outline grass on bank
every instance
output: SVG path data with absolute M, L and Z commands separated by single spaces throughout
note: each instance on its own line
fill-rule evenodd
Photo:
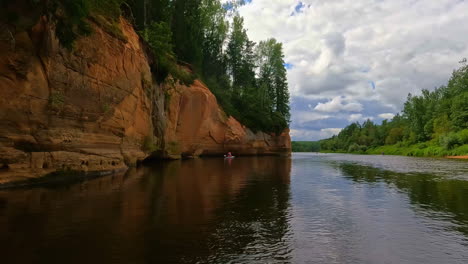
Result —
M 446 149 L 440 146 L 428 145 L 423 143 L 407 146 L 399 146 L 398 144 L 389 146 L 382 146 L 370 149 L 362 154 L 376 154 L 397 155 L 410 156 L 425 157 L 434 157 L 455 156 L 459 156 L 468 155 L 468 144 L 462 145 L 449 150 Z
M 347 150 L 321 150 L 321 152 L 336 153 L 368 154 L 375 154 L 398 155 L 406 156 L 429 157 L 460 156 L 468 155 L 468 128 L 457 132 L 452 132 L 445 134 L 426 142 L 417 143 L 413 144 L 403 141 L 397 143 L 392 145 L 388 145 L 372 147 L 368 147 L 354 143 L 350 145 Z
M 383 154 L 388 155 L 413 156 L 418 157 L 435 157 L 458 156 L 463 156 L 468 155 L 468 144 L 466 144 L 452 148 L 453 149 L 446 149 L 443 147 L 435 145 L 429 145 L 426 143 L 421 143 L 408 146 L 403 146 L 402 144 L 388 145 L 370 148 L 366 150 L 346 151 L 341 150 L 333 151 L 319 151 L 325 153 L 339 153 L 360 154 L 379 155 Z

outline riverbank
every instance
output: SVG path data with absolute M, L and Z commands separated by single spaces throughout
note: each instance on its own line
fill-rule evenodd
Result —
M 444 157 L 454 159 L 468 159 L 468 144 L 461 145 L 450 150 L 446 150 L 445 148 L 439 146 L 429 145 L 426 143 L 420 143 L 414 145 L 406 146 L 402 146 L 398 144 L 394 145 L 380 146 L 375 148 L 371 148 L 365 151 L 350 152 L 342 151 L 320 151 L 323 153 L 340 153 L 359 154 L 380 155 L 378 154 L 393 155 L 405 156 L 426 157 Z
M 446 156 L 446 158 L 453 159 L 464 159 L 468 160 L 468 155 L 463 155 L 465 156 Z

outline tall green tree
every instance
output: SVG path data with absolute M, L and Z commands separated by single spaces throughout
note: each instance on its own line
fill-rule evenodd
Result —
M 226 11 L 219 0 L 202 0 L 202 10 L 203 38 L 203 76 L 211 76 L 217 79 L 226 75 L 227 68 L 225 57 L 223 52 L 223 48 L 226 42 L 229 29 L 229 24 L 226 19 Z
M 232 79 L 232 84 L 234 92 L 236 95 L 240 96 L 244 90 L 246 90 L 249 86 L 253 86 L 255 82 L 254 61 L 254 52 L 253 50 L 255 43 L 249 40 L 243 25 L 243 18 L 237 15 L 233 19 L 233 21 L 226 52 L 228 69 L 230 75 Z
M 282 44 L 278 42 L 273 38 L 261 42 L 258 45 L 256 50 L 257 56 L 258 76 L 258 83 L 261 90 L 263 91 L 262 96 L 262 102 L 266 102 L 269 107 L 271 112 L 275 111 L 284 116 L 285 120 L 289 120 L 289 96 L 284 57 L 282 49 Z
M 202 0 L 174 0 L 174 9 L 172 19 L 172 26 L 174 50 L 180 60 L 194 65 L 196 69 L 200 69 L 202 64 L 203 29 L 202 18 L 202 6 L 201 4 Z

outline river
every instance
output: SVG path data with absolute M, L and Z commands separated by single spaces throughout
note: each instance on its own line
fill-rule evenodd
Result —
M 212 158 L 166 162 L 132 170 L 124 174 L 104 177 L 82 182 L 32 188 L 0 191 L 0 258 L 3 263 L 261 263 L 468 263 L 468 161 L 390 156 L 369 156 L 334 154 L 295 153 L 291 158 L 269 157 L 242 157 L 231 160 Z

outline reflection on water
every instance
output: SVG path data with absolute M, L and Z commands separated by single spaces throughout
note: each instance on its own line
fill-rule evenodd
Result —
M 0 191 L 0 252 L 3 263 L 426 263 L 465 263 L 468 258 L 468 181 L 463 180 L 468 173 L 467 163 L 439 160 L 434 168 L 434 160 L 371 156 L 295 154 L 292 158 L 264 157 L 237 158 L 229 161 L 214 158 L 162 163 L 146 168 L 134 169 L 123 175 L 116 175 L 61 187 Z
M 288 234 L 287 210 L 289 203 L 290 159 L 270 157 L 240 159 L 230 163 L 220 159 L 177 161 L 160 164 L 153 167 L 130 171 L 125 175 L 105 177 L 64 188 L 0 191 L 0 251 L 6 263 L 99 263 L 178 263 L 211 262 L 224 263 L 230 261 L 256 259 L 287 260 L 290 249 L 283 239 Z
M 449 220 L 453 222 L 455 228 L 468 236 L 468 181 L 455 179 L 447 179 L 433 174 L 421 173 L 404 174 L 380 169 L 353 164 L 346 163 L 342 163 L 337 166 L 345 177 L 349 178 L 358 183 L 375 183 L 382 182 L 386 183 L 389 188 L 396 188 L 407 193 L 411 203 L 417 206 L 418 212 L 425 214 L 428 212 L 445 220 Z M 434 211 L 439 212 L 439 214 L 434 213 Z

